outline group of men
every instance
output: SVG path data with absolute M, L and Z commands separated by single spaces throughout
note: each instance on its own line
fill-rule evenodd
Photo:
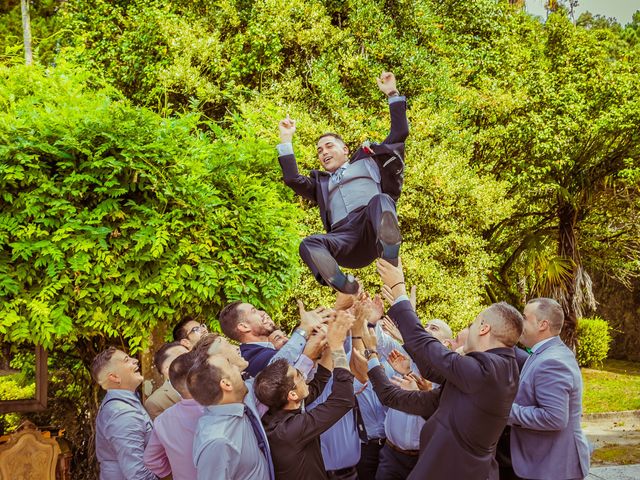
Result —
M 560 304 L 544 297 L 528 301 L 523 315 L 503 301 L 484 309 L 470 326 L 455 337 L 446 323 L 436 319 L 423 326 L 405 289 L 402 268 L 380 259 L 377 267 L 384 283 L 383 294 L 392 303 L 384 319 L 381 300 L 364 294 L 338 294 L 335 306 L 307 311 L 300 303 L 300 322 L 286 342 L 267 313 L 247 303 L 235 302 L 224 308 L 219 317 L 224 336 L 211 333 L 196 321 L 184 321 L 174 329 L 174 340 L 159 349 L 154 361 L 168 381 L 146 400 L 146 411 L 135 391 L 143 381 L 136 360 L 113 347 L 97 355 L 92 367 L 92 376 L 106 391 L 96 423 L 96 452 L 103 480 L 172 478 L 177 479 L 419 479 L 579 479 L 588 476 L 589 447 L 580 427 L 582 381 L 575 357 L 559 338 L 564 318 Z M 530 353 L 516 346 L 519 341 Z M 241 345 L 235 347 L 225 336 Z
M 302 239 L 299 253 L 317 280 L 339 292 L 334 307 L 308 310 L 299 301 L 300 325 L 287 337 L 265 312 L 246 302 L 231 302 L 218 315 L 223 336 L 207 332 L 207 326 L 191 319 L 181 322 L 173 330 L 174 341 L 160 347 L 154 357 L 155 366 L 166 381 L 142 404 L 135 392 L 142 381 L 137 361 L 113 347 L 99 354 L 92 363 L 92 377 L 107 391 L 96 419 L 96 452 L 103 480 L 172 478 L 176 480 L 373 479 L 583 479 L 589 472 L 589 448 L 580 426 L 582 381 L 574 355 L 558 338 L 563 324 L 563 310 L 557 302 L 543 297 L 529 301 L 522 314 L 504 302 L 492 304 L 454 338 L 450 327 L 440 319 L 421 324 L 415 309 L 415 290 L 407 294 L 399 253 L 401 239 L 395 204 L 401 194 L 404 166 L 404 141 L 408 134 L 405 98 L 399 95 L 394 75 L 385 71 L 376 83 L 388 97 L 392 129 L 381 144 L 365 144 L 348 159 L 349 149 L 339 135 L 327 132 L 317 140 L 317 154 L 324 171 L 313 170 L 309 176 L 299 174 L 291 142 L 297 125 L 287 116 L 279 125 L 281 143 L 277 146 L 284 182 L 298 194 L 317 204 L 327 233 Z M 382 299 L 363 294 L 358 281 L 340 267 L 360 268 L 376 260 L 385 298 L 391 305 L 385 318 Z M 528 351 L 515 347 L 519 341 Z

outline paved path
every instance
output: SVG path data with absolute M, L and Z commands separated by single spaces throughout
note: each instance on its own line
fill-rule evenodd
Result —
M 633 465 L 598 467 L 592 467 L 586 480 L 636 480 L 640 479 L 640 464 Z

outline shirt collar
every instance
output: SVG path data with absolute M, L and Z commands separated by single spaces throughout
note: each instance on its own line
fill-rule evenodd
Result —
M 140 400 L 136 393 L 129 390 L 123 389 L 109 389 L 105 396 L 105 401 L 111 399 L 120 399 L 125 400 L 131 402 L 135 402 L 140 403 Z
M 534 353 L 538 350 L 546 343 L 553 339 L 558 337 L 559 336 L 554 336 L 540 341 L 531 347 L 531 352 Z
M 206 413 L 211 416 L 216 417 L 226 417 L 233 416 L 240 417 L 244 416 L 244 411 L 245 405 L 242 403 L 230 403 L 232 404 L 217 405 L 213 405 L 205 407 Z

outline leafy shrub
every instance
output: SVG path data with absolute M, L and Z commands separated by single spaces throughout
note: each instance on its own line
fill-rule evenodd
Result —
M 580 366 L 587 367 L 600 366 L 602 362 L 607 357 L 611 341 L 610 328 L 609 324 L 603 319 L 598 317 L 592 318 L 584 318 L 579 321 L 577 331 L 578 342 L 577 343 L 577 359 Z

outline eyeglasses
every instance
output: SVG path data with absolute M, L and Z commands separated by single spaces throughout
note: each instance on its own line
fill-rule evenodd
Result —
M 208 330 L 207 326 L 203 323 L 203 324 L 198 325 L 191 328 L 189 332 L 189 334 L 194 333 L 198 333 L 202 331 L 207 332 Z

